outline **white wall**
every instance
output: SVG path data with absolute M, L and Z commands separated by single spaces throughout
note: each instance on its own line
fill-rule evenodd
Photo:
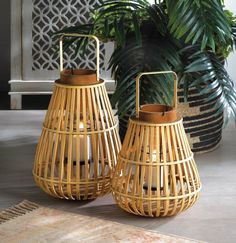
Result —
M 227 61 L 226 67 L 231 77 L 234 81 L 236 85 L 236 52 L 233 53 L 231 53 Z M 236 1 L 234 0 L 225 0 L 225 4 L 227 9 L 228 9 L 234 13 L 236 16 Z

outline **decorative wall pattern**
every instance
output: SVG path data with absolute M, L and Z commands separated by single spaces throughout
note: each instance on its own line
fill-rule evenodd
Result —
M 88 24 L 91 20 L 91 12 L 98 4 L 99 0 L 33 0 L 32 25 L 32 44 L 33 48 L 32 52 L 33 60 L 32 70 L 54 70 L 59 68 L 59 58 L 53 46 L 55 43 L 52 38 L 53 33 L 64 27 L 82 24 Z M 75 55 L 73 49 L 69 48 L 65 54 L 65 68 L 74 68 L 78 66 L 81 68 L 86 68 L 95 69 L 96 57 L 95 50 L 95 46 L 93 42 L 90 42 L 85 55 Z M 103 62 L 105 54 L 105 50 L 104 45 L 101 45 L 101 68 L 104 69 L 104 64 Z

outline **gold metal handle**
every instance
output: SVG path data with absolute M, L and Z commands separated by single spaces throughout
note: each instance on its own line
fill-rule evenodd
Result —
M 64 69 L 63 49 L 63 39 L 66 37 L 81 37 L 94 39 L 96 42 L 96 67 L 97 79 L 99 82 L 100 76 L 100 44 L 99 40 L 96 36 L 92 35 L 81 34 L 73 33 L 64 33 L 60 38 L 60 70 L 63 71 Z
M 174 76 L 174 91 L 173 106 L 176 110 L 177 108 L 177 93 L 178 77 L 176 73 L 172 71 L 157 71 L 153 72 L 147 72 L 141 73 L 137 76 L 136 81 L 136 118 L 139 118 L 140 104 L 140 91 L 139 93 L 140 80 L 142 76 L 153 75 L 168 74 L 172 73 Z

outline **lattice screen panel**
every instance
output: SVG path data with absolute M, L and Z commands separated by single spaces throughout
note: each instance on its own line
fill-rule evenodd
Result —
M 59 64 L 58 55 L 53 47 L 54 42 L 52 36 L 53 33 L 64 27 L 82 24 L 88 24 L 91 20 L 91 12 L 98 4 L 99 0 L 33 0 L 32 25 L 32 55 L 33 59 L 32 66 L 32 70 L 52 70 L 59 69 Z M 65 54 L 65 64 L 66 68 L 74 68 L 78 66 L 78 62 L 80 68 L 86 68 L 95 69 L 95 57 L 96 59 L 94 43 L 89 43 L 89 45 L 85 56 L 76 55 L 71 47 Z M 101 45 L 101 68 L 105 69 L 104 65 L 105 51 L 104 45 Z

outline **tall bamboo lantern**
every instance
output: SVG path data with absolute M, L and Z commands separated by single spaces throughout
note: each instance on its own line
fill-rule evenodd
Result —
M 119 153 L 117 166 L 112 181 L 112 192 L 115 200 L 120 207 L 131 213 L 144 216 L 155 217 L 162 217 L 174 215 L 188 208 L 194 204 L 198 198 L 201 185 L 198 172 L 183 126 L 182 118 L 177 115 L 177 75 L 170 70 L 165 72 L 159 72 L 141 73 L 136 80 L 136 116 L 130 118 L 128 128 L 121 151 Z M 145 75 L 164 74 L 168 74 L 173 73 L 175 81 L 174 92 L 174 101 L 172 106 L 157 104 L 147 104 L 140 107 L 139 102 L 139 86 L 140 78 Z
M 106 90 L 104 81 L 99 78 L 99 41 L 97 37 L 89 35 L 71 34 L 64 34 L 60 40 L 60 60 L 61 70 L 60 79 L 55 81 L 55 86 L 43 127 L 36 153 L 33 174 L 37 185 L 47 193 L 55 197 L 74 200 L 83 200 L 96 198 L 110 192 L 110 178 L 117 160 L 117 155 L 120 150 L 121 145 L 117 129 L 118 121 L 114 117 Z M 97 71 L 80 69 L 70 70 L 64 70 L 63 65 L 63 37 L 89 37 L 96 41 L 97 51 Z

